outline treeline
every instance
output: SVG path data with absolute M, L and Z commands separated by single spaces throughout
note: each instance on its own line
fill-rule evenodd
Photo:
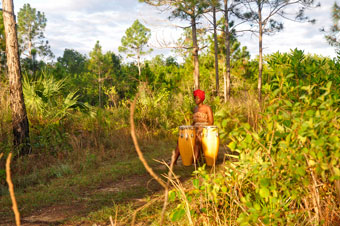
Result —
M 29 111 L 28 115 L 40 114 L 45 116 L 58 106 L 62 109 L 57 118 L 61 119 L 67 114 L 67 110 L 77 109 L 88 112 L 93 107 L 105 108 L 118 107 L 134 96 L 138 89 L 150 90 L 152 92 L 167 92 L 173 95 L 187 95 L 194 89 L 199 87 L 207 91 L 212 96 L 223 99 L 225 104 L 239 89 L 248 90 L 257 90 L 258 99 L 262 102 L 262 84 L 272 80 L 266 73 L 262 51 L 262 35 L 280 31 L 283 27 L 283 23 L 280 17 L 287 18 L 284 9 L 290 9 L 290 1 L 214 1 L 192 0 L 194 1 L 145 1 L 145 3 L 161 8 L 166 7 L 171 11 L 171 18 L 179 18 L 190 22 L 190 28 L 185 30 L 175 53 L 182 56 L 184 61 L 179 63 L 175 57 L 156 56 L 150 60 L 145 60 L 141 58 L 152 51 L 147 45 L 152 32 L 137 20 L 126 31 L 121 40 L 119 54 L 111 51 L 103 52 L 98 40 L 88 56 L 73 49 L 65 49 L 63 55 L 57 58 L 55 62 L 50 61 L 54 56 L 44 35 L 47 19 L 43 13 L 26 4 L 19 11 L 17 19 L 17 26 L 20 61 L 23 78 L 25 100 Z M 250 60 L 250 53 L 237 41 L 237 35 L 240 31 L 237 24 L 249 24 L 249 29 L 242 28 L 242 32 L 254 32 L 259 34 L 259 58 L 255 60 Z M 294 5 L 298 10 L 293 20 L 305 21 L 310 19 L 303 15 L 307 7 L 315 6 L 313 1 L 293 1 Z M 5 88 L 8 81 L 7 73 L 5 44 L 1 41 L 1 81 Z M 200 27 L 198 22 L 212 15 L 211 27 Z M 0 27 L 1 40 L 4 40 L 4 26 Z M 123 63 L 122 57 L 133 58 L 129 63 Z M 335 5 L 333 16 L 336 20 L 337 5 Z M 223 15 L 217 18 L 216 14 Z

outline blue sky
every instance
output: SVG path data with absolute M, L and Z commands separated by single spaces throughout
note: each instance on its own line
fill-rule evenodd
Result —
M 48 21 L 45 34 L 56 57 L 61 56 L 65 48 L 69 48 L 74 49 L 82 53 L 87 54 L 91 51 L 98 39 L 104 51 L 113 51 L 118 54 L 118 47 L 126 29 L 131 26 L 134 20 L 138 19 L 153 32 L 150 44 L 155 50 L 153 55 L 161 53 L 166 55 L 170 54 L 170 50 L 166 48 L 156 48 L 161 47 L 160 42 L 165 46 L 169 46 L 180 37 L 182 29 L 175 26 L 175 24 L 187 25 L 187 22 L 175 21 L 170 22 L 167 18 L 169 13 L 164 12 L 160 12 L 155 8 L 139 2 L 136 0 L 60 0 L 56 1 L 46 0 L 14 0 L 14 6 L 17 13 L 24 3 L 29 3 L 34 8 L 45 13 Z M 317 20 L 316 24 L 300 23 L 285 21 L 285 29 L 281 32 L 273 36 L 264 36 L 264 54 L 268 54 L 276 51 L 287 52 L 295 48 L 302 49 L 307 53 L 316 54 L 333 57 L 336 55 L 334 49 L 328 45 L 319 29 L 331 25 L 330 11 L 334 1 L 330 0 L 321 0 L 322 7 L 307 12 L 309 15 Z M 253 58 L 257 55 L 258 49 L 258 44 L 257 37 L 246 34 L 239 38 L 242 44 L 247 46 Z

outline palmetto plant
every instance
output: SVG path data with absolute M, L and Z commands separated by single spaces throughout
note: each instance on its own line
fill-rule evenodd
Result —
M 91 109 L 85 104 L 78 101 L 79 97 L 77 94 L 77 90 L 67 93 L 65 93 L 65 89 L 66 79 L 57 80 L 51 75 L 45 73 L 41 73 L 43 74 L 33 81 L 26 73 L 23 77 L 23 90 L 25 98 L 25 102 L 29 113 L 41 119 L 43 118 L 54 121 L 59 121 L 72 112 L 72 109 L 79 108 L 87 111 Z

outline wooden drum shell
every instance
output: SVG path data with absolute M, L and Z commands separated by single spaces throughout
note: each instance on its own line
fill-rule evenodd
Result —
M 194 127 L 192 126 L 180 126 L 179 129 L 179 133 L 178 142 L 179 150 L 182 160 L 183 165 L 185 166 L 189 166 L 192 164 L 193 160 L 194 152 L 194 148 L 196 136 L 196 132 Z
M 218 127 L 216 126 L 204 126 L 202 130 L 202 147 L 206 162 L 207 166 L 211 166 L 215 165 L 219 149 L 219 141 L 220 143 L 219 136 Z

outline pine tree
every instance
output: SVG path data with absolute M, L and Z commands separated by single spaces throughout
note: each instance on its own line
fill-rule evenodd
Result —
M 151 36 L 151 34 L 150 29 L 147 28 L 137 20 L 135 20 L 131 27 L 126 30 L 125 34 L 122 38 L 121 41 L 121 45 L 119 48 L 119 52 L 121 52 L 126 53 L 128 57 L 132 57 L 137 59 L 137 64 L 138 68 L 139 78 L 140 80 L 141 74 L 141 56 L 146 54 L 152 51 L 152 49 L 147 50 L 149 51 L 144 51 L 145 47 L 147 47 L 147 44 Z

